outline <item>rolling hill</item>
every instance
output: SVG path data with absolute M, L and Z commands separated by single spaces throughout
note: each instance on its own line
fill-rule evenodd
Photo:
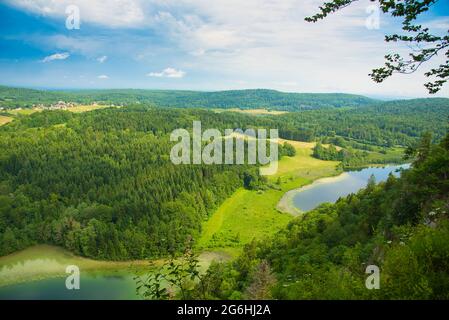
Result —
M 0 86 L 0 106 L 7 107 L 29 107 L 35 104 L 51 104 L 60 100 L 80 103 L 84 104 L 96 102 L 110 104 L 153 104 L 158 106 L 188 108 L 194 107 L 205 108 L 219 108 L 226 109 L 230 108 L 253 109 L 261 108 L 273 110 L 294 111 L 313 109 L 366 106 L 374 104 L 379 101 L 358 95 L 335 93 L 286 93 L 273 90 L 262 89 L 209 92 L 165 90 L 121 89 L 60 91 L 40 90 Z

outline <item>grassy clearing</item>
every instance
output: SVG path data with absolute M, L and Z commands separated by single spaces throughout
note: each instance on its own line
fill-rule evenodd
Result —
M 367 158 L 368 162 L 373 164 L 380 163 L 394 163 L 403 162 L 404 148 L 394 147 L 396 148 L 390 148 L 386 150 L 386 153 L 374 152 L 369 152 Z
M 30 115 L 36 112 L 42 111 L 42 109 L 11 109 L 13 110 L 8 110 L 8 113 L 15 116 L 20 115 Z
M 259 239 L 273 234 L 287 225 L 292 218 L 292 215 L 278 211 L 276 207 L 279 201 L 287 191 L 307 184 L 318 178 L 337 174 L 336 168 L 338 161 L 323 161 L 311 157 L 313 143 L 308 143 L 292 141 L 287 141 L 294 146 L 297 152 L 296 157 L 284 157 L 278 162 L 278 173 L 268 178 L 270 182 L 274 184 L 275 188 L 261 191 L 247 190 L 242 188 L 237 190 L 232 196 L 223 203 L 203 226 L 203 232 L 197 244 L 199 249 L 216 250 L 222 250 L 236 256 L 245 244 L 249 243 L 254 238 Z
M 63 110 L 78 113 L 86 112 L 95 110 L 108 108 L 111 106 L 105 105 L 79 105 L 65 109 L 60 109 Z M 37 108 L 34 108 L 30 109 L 16 109 L 8 110 L 7 112 L 12 115 L 14 116 L 21 115 L 25 115 L 23 116 L 34 114 L 32 113 L 40 112 L 47 109 Z
M 77 105 L 79 106 L 72 107 L 67 109 L 67 111 L 70 111 L 75 113 L 79 113 L 91 111 L 99 109 L 109 108 L 111 106 L 103 105 Z
M 245 244 L 250 242 L 254 238 L 261 238 L 278 230 L 283 227 L 290 221 L 291 217 L 289 214 L 281 213 L 276 210 L 274 206 L 283 192 L 275 190 L 268 190 L 261 192 L 252 191 L 241 188 L 234 193 L 230 198 L 226 200 L 204 225 L 204 231 L 198 242 L 198 247 L 202 249 L 221 249 L 233 255 Z
M 256 109 L 243 109 L 235 108 L 232 108 L 228 109 L 214 109 L 214 111 L 218 113 L 227 112 L 235 112 L 253 115 L 280 115 L 288 113 L 287 111 L 281 111 L 262 109 L 264 108 Z
M 0 126 L 8 123 L 14 120 L 13 119 L 12 117 L 11 117 L 0 115 Z
M 324 161 L 312 157 L 312 150 L 316 143 L 313 143 L 290 141 L 280 139 L 281 144 L 286 141 L 294 146 L 296 150 L 296 155 L 293 157 L 284 157 L 279 161 L 277 173 L 269 177 L 269 180 L 273 182 L 281 182 L 281 188 L 287 191 L 298 186 L 304 179 L 310 182 L 321 177 L 334 175 L 336 172 L 336 166 L 340 163 L 337 161 Z

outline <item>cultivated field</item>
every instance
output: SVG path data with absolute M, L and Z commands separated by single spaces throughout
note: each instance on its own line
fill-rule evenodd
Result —
M 80 105 L 66 109 L 69 111 L 76 113 L 86 112 L 94 110 L 107 108 L 110 106 L 102 105 Z
M 91 111 L 99 109 L 109 108 L 111 106 L 105 105 L 76 105 L 76 106 L 60 110 L 68 111 L 76 113 L 79 113 Z M 30 115 L 36 112 L 40 112 L 46 109 L 38 108 L 33 108 L 31 109 L 16 109 L 8 110 L 7 112 L 12 115 L 16 116 L 17 115 Z
M 13 118 L 11 117 L 0 115 L 0 126 L 10 122 L 13 121 Z
M 214 111 L 218 113 L 227 112 L 235 112 L 247 114 L 256 115 L 279 115 L 289 113 L 286 111 L 280 111 L 264 109 L 260 108 L 261 109 L 243 109 L 235 108 L 231 108 L 229 109 L 214 109 Z
M 8 110 L 8 113 L 14 115 L 28 115 L 32 114 L 36 112 L 42 111 L 42 109 L 38 109 L 34 108 L 35 109 L 18 109 Z

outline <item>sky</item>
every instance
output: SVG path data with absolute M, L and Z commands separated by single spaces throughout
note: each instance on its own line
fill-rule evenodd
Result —
M 373 68 L 382 66 L 385 54 L 393 52 L 407 53 L 404 45 L 384 43 L 384 35 L 400 31 L 400 21 L 378 12 L 370 0 L 361 0 L 318 23 L 305 23 L 304 18 L 316 13 L 323 0 L 109 0 L 102 1 L 84 0 L 2 0 L 0 4 L 0 85 L 41 88 L 128 88 L 196 90 L 209 91 L 234 89 L 267 88 L 290 92 L 340 92 L 362 94 L 375 97 L 424 97 L 429 96 L 423 85 L 426 81 L 423 73 L 444 60 L 439 56 L 413 75 L 396 75 L 381 84 L 374 83 L 368 75 Z M 449 31 L 449 0 L 441 0 L 419 21 L 438 35 Z M 445 86 L 438 95 L 449 97 L 449 85 Z M 79 29 L 76 22 L 79 15 Z

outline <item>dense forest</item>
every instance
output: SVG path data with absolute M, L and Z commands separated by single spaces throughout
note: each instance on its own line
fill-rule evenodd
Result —
M 373 116 L 363 120 L 362 115 L 352 110 L 349 114 L 343 110 L 332 113 L 309 111 L 279 116 L 256 117 L 232 112 L 220 113 L 196 109 L 168 109 L 143 106 L 103 110 L 82 114 L 75 114 L 65 111 L 46 111 L 27 116 L 19 116 L 16 120 L 0 129 L 0 147 L 3 151 L 0 156 L 0 229 L 2 236 L 0 253 L 5 254 L 38 242 L 58 244 L 85 256 L 109 259 L 121 259 L 159 256 L 182 247 L 181 239 L 188 234 L 199 235 L 201 222 L 226 198 L 237 188 L 245 184 L 249 187 L 256 185 L 259 179 L 256 169 L 244 166 L 173 166 L 168 158 L 170 148 L 169 133 L 176 128 L 190 128 L 193 120 L 201 120 L 206 127 L 220 129 L 279 128 L 281 137 L 312 141 L 320 136 L 338 140 L 339 145 L 350 144 L 360 134 L 366 135 L 360 141 L 376 144 L 413 144 L 419 134 L 433 123 L 436 137 L 441 135 L 442 122 L 448 111 L 445 101 L 435 100 L 430 112 L 418 105 L 412 118 L 396 104 L 383 106 L 382 114 L 373 109 Z M 349 128 L 345 125 L 349 122 L 354 124 Z M 383 121 L 383 130 L 378 129 Z
M 41 111 L 28 116 L 17 115 L 13 122 L 0 127 L 0 235 L 0 254 L 6 254 L 36 243 L 49 243 L 59 245 L 84 256 L 106 259 L 121 259 L 157 257 L 183 249 L 183 240 L 187 235 L 198 236 L 202 223 L 221 203 L 239 187 L 256 188 L 263 183 L 256 167 L 219 165 L 211 166 L 174 166 L 169 159 L 171 144 L 169 134 L 176 128 L 191 128 L 193 120 L 200 120 L 205 128 L 230 129 L 266 128 L 279 130 L 281 137 L 296 140 L 329 142 L 360 155 L 375 150 L 380 152 L 391 145 L 415 146 L 420 135 L 431 128 L 436 140 L 443 135 L 449 110 L 446 98 L 388 103 L 378 106 L 365 107 L 363 112 L 352 109 L 302 111 L 283 115 L 256 116 L 232 112 L 219 113 L 200 109 L 163 108 L 141 105 L 119 108 L 112 108 L 77 114 L 66 111 Z M 287 146 L 280 149 L 281 155 L 292 155 L 292 149 Z
M 252 243 L 246 246 L 244 253 L 233 262 L 213 264 L 195 287 L 184 293 L 191 298 L 226 299 L 250 298 L 254 299 L 449 299 L 449 135 L 440 144 L 432 145 L 426 136 L 412 153 L 415 159 L 411 169 L 402 171 L 400 179 L 390 175 L 387 181 L 377 185 L 372 178 L 366 188 L 339 200 L 334 204 L 325 204 L 295 219 L 272 239 Z M 377 265 L 380 269 L 380 289 L 367 290 L 364 283 L 369 274 L 365 272 L 368 265 Z
M 262 108 L 293 111 L 322 108 L 357 107 L 373 104 L 376 100 L 357 95 L 345 94 L 284 93 L 280 91 L 259 89 L 251 90 L 237 90 L 213 92 L 180 91 L 172 90 L 117 89 L 113 90 L 78 90 L 64 91 L 38 90 L 22 88 L 15 88 L 0 86 L 0 107 L 14 108 L 19 107 L 30 107 L 36 104 L 42 104 L 47 105 L 61 101 L 89 104 L 95 102 L 105 104 L 127 105 L 132 104 L 150 104 L 162 107 L 195 108 L 240 108 L 245 109 Z
M 272 240 L 251 243 L 237 259 L 228 263 L 213 263 L 201 280 L 201 287 L 195 286 L 187 293 L 190 298 L 266 298 L 289 299 L 330 298 L 448 298 L 449 242 L 448 204 L 449 186 L 449 135 L 444 138 L 449 110 L 447 99 L 424 99 L 371 105 L 360 109 L 348 108 L 321 110 L 307 110 L 280 115 L 257 116 L 233 112 L 218 113 L 204 109 L 166 108 L 143 105 L 103 109 L 79 114 L 66 111 L 41 111 L 28 116 L 16 115 L 14 121 L 0 127 L 0 256 L 39 243 L 55 244 L 80 255 L 100 259 L 118 260 L 161 257 L 190 250 L 186 239 L 196 239 L 200 235 L 202 222 L 239 187 L 254 189 L 267 187 L 265 179 L 259 175 L 257 166 L 239 165 L 173 165 L 169 158 L 171 146 L 170 133 L 177 128 L 191 129 L 193 120 L 200 120 L 205 128 L 230 129 L 278 128 L 282 138 L 318 142 L 312 155 L 321 159 L 342 161 L 343 167 L 365 163 L 372 152 L 382 153 L 398 145 L 407 147 L 407 156 L 414 161 L 412 169 L 403 171 L 400 179 L 391 175 L 386 182 L 377 184 L 372 179 L 366 188 L 332 204 L 326 204 L 295 219 Z M 366 290 L 364 286 L 365 268 L 370 263 L 381 267 L 381 290 Z M 294 148 L 287 144 L 280 146 L 280 156 L 294 156 Z
M 318 159 L 340 161 L 340 165 L 344 170 L 363 167 L 367 164 L 385 164 L 402 163 L 405 161 L 403 153 L 403 149 L 392 150 L 388 148 L 378 147 L 367 145 L 362 145 L 360 149 L 349 146 L 345 146 L 345 148 L 338 148 L 331 144 L 324 146 L 321 142 L 317 142 L 313 150 L 312 156 Z
M 327 141 L 342 147 L 346 146 L 344 140 L 383 146 L 408 145 L 415 143 L 424 132 L 433 132 L 435 141 L 444 138 L 446 125 L 449 115 L 449 99 L 418 99 L 387 102 L 361 108 L 330 110 L 318 110 L 290 113 L 271 118 L 283 124 L 281 133 L 284 137 L 295 139 L 299 136 L 300 140 L 306 140 L 307 136 L 312 140 L 317 137 L 344 138 Z M 298 128 L 303 129 L 298 132 Z
M 170 150 L 174 143 L 169 140 L 169 134 L 176 128 L 191 128 L 193 119 L 200 119 L 204 126 L 222 129 L 237 126 L 240 115 L 221 116 L 212 112 L 198 110 L 190 113 L 181 110 L 137 108 L 113 109 L 81 114 L 74 114 L 67 111 L 46 111 L 23 117 L 0 129 L 0 236 L 0 255 L 6 254 L 36 243 L 48 243 L 62 246 L 78 254 L 95 258 L 120 260 L 124 259 L 157 257 L 182 249 L 185 237 L 189 235 L 198 236 L 202 221 L 225 199 L 238 187 L 257 188 L 260 179 L 257 166 L 241 165 L 190 165 L 176 166 L 169 160 Z M 293 155 L 290 145 L 280 146 L 280 155 Z

